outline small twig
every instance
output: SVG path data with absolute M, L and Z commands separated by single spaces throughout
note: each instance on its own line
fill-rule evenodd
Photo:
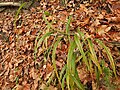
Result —
M 0 2 L 0 7 L 9 6 L 14 6 L 18 7 L 22 5 L 21 4 L 16 2 Z

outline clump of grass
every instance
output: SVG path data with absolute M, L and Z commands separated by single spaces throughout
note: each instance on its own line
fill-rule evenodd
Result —
M 66 81 L 68 89 L 69 90 L 73 89 L 71 90 L 75 89 L 75 85 L 76 86 L 81 90 L 84 90 L 84 86 L 82 85 L 78 76 L 78 72 L 77 74 L 75 59 L 76 61 L 76 55 L 74 51 L 74 50 L 76 47 L 76 45 L 74 41 L 73 40 L 70 44 L 69 51 L 68 49 L 67 62 L 66 75 Z M 72 81 L 74 82 L 71 82 Z
M 100 79 L 100 75 L 105 74 L 107 73 L 106 80 L 108 80 L 111 75 L 110 72 L 113 72 L 107 69 L 103 66 L 100 65 L 100 61 L 97 56 L 96 51 L 94 48 L 95 43 L 94 45 L 93 41 L 96 41 L 104 50 L 105 48 L 106 53 L 108 57 L 114 74 L 116 76 L 115 66 L 114 61 L 111 54 L 109 49 L 101 42 L 103 41 L 93 39 L 86 37 L 85 37 L 84 33 L 81 32 L 79 28 L 78 28 L 77 32 L 73 34 L 73 32 L 71 35 L 70 28 L 71 16 L 69 17 L 68 18 L 66 26 L 66 30 L 65 33 L 62 33 L 58 31 L 60 30 L 56 30 L 52 28 L 52 24 L 47 21 L 46 16 L 47 15 L 43 14 L 43 18 L 47 25 L 47 28 L 46 33 L 39 38 L 39 37 L 41 33 L 40 32 L 36 38 L 35 43 L 34 55 L 35 53 L 35 60 L 37 57 L 38 48 L 42 46 L 41 45 L 45 43 L 47 44 L 47 38 L 54 34 L 55 37 L 53 43 L 51 47 L 47 47 L 46 50 L 49 51 L 48 49 L 51 48 L 50 53 L 51 51 L 52 56 L 51 60 L 54 68 L 54 72 L 56 75 L 58 81 L 60 85 L 62 90 L 66 89 L 71 90 L 79 89 L 80 90 L 85 90 L 85 86 L 81 83 L 79 76 L 79 74 L 77 70 L 78 61 L 84 63 L 85 63 L 86 67 L 91 74 L 92 76 L 92 73 L 96 73 L 97 82 L 99 83 Z M 69 47 L 67 56 L 66 63 L 63 67 L 61 71 L 57 68 L 56 63 L 56 54 L 57 48 L 60 43 L 64 37 L 69 44 L 70 44 Z M 52 79 L 49 80 L 49 86 L 52 81 Z M 67 35 L 67 39 L 66 37 Z M 48 56 L 49 58 L 49 55 Z
M 112 55 L 108 47 L 104 46 L 106 45 L 102 43 L 103 42 L 97 39 L 97 41 L 100 45 L 103 49 L 104 47 L 104 51 L 105 50 L 110 62 L 112 68 L 115 76 L 117 78 L 116 72 L 115 65 Z

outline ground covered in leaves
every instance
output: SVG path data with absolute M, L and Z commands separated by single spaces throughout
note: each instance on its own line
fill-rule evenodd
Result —
M 54 69 L 53 64 L 51 58 L 51 50 L 48 55 L 49 50 L 48 47 L 53 45 L 54 38 L 57 33 L 58 32 L 62 33 L 66 32 L 66 25 L 69 16 L 71 16 L 70 27 L 70 32 L 75 33 L 79 26 L 80 31 L 83 32 L 86 37 L 93 39 L 97 38 L 103 41 L 105 45 L 109 47 L 113 57 L 116 66 L 117 80 L 113 74 L 111 79 L 110 77 L 110 82 L 113 86 L 115 90 L 120 90 L 120 1 L 113 1 L 109 0 L 103 1 L 96 1 L 98 2 L 92 1 L 91 3 L 87 1 L 72 0 L 65 4 L 58 0 L 41 0 L 37 6 L 28 9 L 30 10 L 22 9 L 17 17 L 15 11 L 4 11 L 0 13 L 0 90 L 40 90 L 40 89 L 44 90 L 48 85 L 48 90 L 61 90 L 61 87 L 54 73 Z M 86 86 L 86 90 L 110 90 L 105 83 L 105 80 L 102 79 L 102 75 L 99 82 L 99 87 L 97 87 L 96 82 L 96 78 L 94 69 L 92 76 L 87 69 L 85 63 L 77 63 L 77 66 L 76 66 L 80 80 L 81 80 L 82 84 Z M 68 51 L 70 44 L 66 39 L 62 39 L 60 43 L 62 45 L 58 45 L 56 53 L 56 65 L 59 72 L 66 63 Z M 40 47 L 39 46 L 35 57 L 35 50 L 34 50 L 36 42 L 36 36 L 42 37 L 45 33 L 53 31 L 52 30 L 56 32 L 48 38 L 44 40 L 45 42 Z M 96 43 L 94 48 L 95 48 L 98 58 L 103 58 L 105 61 L 105 67 L 111 68 L 110 64 L 106 55 L 102 56 L 100 49 L 98 49 Z M 65 90 L 68 90 L 65 82 Z M 48 79 L 52 77 L 52 80 Z M 71 34 L 71 38 L 73 38 L 72 36 Z

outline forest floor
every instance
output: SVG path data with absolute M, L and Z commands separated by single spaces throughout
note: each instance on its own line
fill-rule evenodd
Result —
M 112 75 L 108 75 L 108 78 L 103 78 L 106 76 L 105 73 L 99 76 L 99 85 L 98 85 L 95 72 L 95 67 L 96 63 L 92 62 L 92 73 L 88 71 L 85 64 L 76 61 L 76 68 L 81 82 L 84 87 L 85 85 L 85 90 L 120 90 L 120 1 L 104 0 L 93 2 L 91 3 L 87 1 L 77 1 L 72 0 L 65 4 L 57 0 L 42 0 L 35 6 L 28 9 L 21 8 L 20 13 L 16 14 L 18 8 L 12 7 L 7 7 L 8 9 L 4 11 L 0 12 L 0 90 L 57 90 L 61 90 L 61 87 L 55 71 L 56 71 L 53 61 L 53 54 L 50 46 L 54 46 L 56 40 L 55 37 L 59 36 L 63 36 L 67 32 L 66 29 L 69 28 L 70 33 L 70 37 L 73 41 L 73 35 L 71 34 L 76 34 L 78 29 L 84 34 L 86 38 L 90 38 L 94 42 L 94 46 L 95 52 L 99 62 L 104 61 L 105 68 L 109 69 L 112 73 Z M 61 41 L 58 45 L 56 53 L 55 64 L 57 68 L 58 74 L 62 70 L 65 65 L 69 63 L 67 62 L 68 58 L 68 55 L 70 44 L 69 40 L 66 37 L 61 39 Z M 98 48 L 98 46 L 94 40 L 94 39 L 98 39 L 102 41 L 109 48 L 116 67 L 116 72 L 117 78 L 115 77 L 114 72 L 112 72 L 111 62 L 108 60 L 109 58 L 101 48 Z M 44 39 L 40 45 L 36 44 L 43 35 L 52 31 L 56 32 Z M 65 87 L 63 88 L 66 90 L 69 88 L 68 82 L 66 83 L 67 78 L 64 82 Z M 37 45 L 37 53 L 35 53 L 35 46 Z M 74 90 L 78 90 L 76 82 L 76 86 Z M 87 47 L 84 46 L 83 50 L 86 50 Z

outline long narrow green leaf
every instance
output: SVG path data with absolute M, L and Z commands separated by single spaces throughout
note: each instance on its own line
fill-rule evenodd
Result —
M 35 40 L 34 53 L 35 61 L 36 59 L 37 47 L 37 42 L 39 38 L 39 35 L 42 33 L 40 32 L 39 32 Z
M 66 33 L 68 36 L 69 42 L 70 40 L 70 27 L 71 17 L 73 16 L 69 16 L 68 19 L 67 23 L 66 24 Z
M 37 42 L 40 36 L 38 36 L 42 33 L 40 32 L 39 32 L 35 40 L 35 46 L 37 46 Z
M 65 84 L 64 86 L 65 82 L 66 74 L 65 74 L 62 79 L 62 90 L 64 90 Z
M 69 34 L 70 32 L 70 28 L 71 16 L 69 16 L 68 19 L 66 26 L 66 33 Z
M 100 72 L 101 73 L 102 73 L 102 69 L 101 68 L 98 60 L 95 52 L 94 49 L 92 42 L 90 39 L 87 39 L 89 47 L 91 54 L 91 58 L 93 62 L 98 68 L 98 69 Z
M 102 43 L 103 42 L 97 39 L 97 41 L 101 46 L 102 47 L 103 47 L 106 52 L 106 53 L 108 57 L 112 68 L 115 76 L 117 78 L 115 65 L 112 55 L 108 47 L 104 46 L 106 45 Z
M 47 29 L 46 28 L 46 33 L 50 32 L 50 28 L 52 28 L 52 24 L 47 20 L 46 15 L 47 14 L 49 14 L 49 12 L 45 11 L 43 14 L 43 20 L 45 21 Z M 45 45 L 47 48 L 47 39 L 49 38 L 45 38 Z
M 52 56 L 52 61 L 55 72 L 57 77 L 60 84 L 61 85 L 60 77 L 59 76 L 57 70 L 55 56 L 56 58 L 56 49 L 59 43 L 62 38 L 63 37 L 59 37 L 55 43 L 53 47 Z
M 72 80 L 71 77 L 71 75 L 75 75 L 76 65 L 75 66 L 76 55 L 77 54 L 73 53 L 72 58 L 70 64 L 71 64 L 70 71 L 70 81 Z M 75 82 L 70 82 L 70 85 L 71 90 L 75 89 L 74 88 Z
M 89 71 L 90 69 L 90 67 L 88 63 L 87 58 L 85 55 L 82 45 L 77 35 L 75 34 L 74 36 L 76 44 L 81 54 L 82 54 L 83 60 L 88 68 Z
M 90 72 L 92 75 L 93 71 L 93 67 L 92 69 L 93 65 L 92 60 L 91 56 L 92 56 L 90 52 L 88 52 L 87 55 L 88 55 L 88 59 L 90 68 Z
M 37 48 L 38 48 L 46 37 L 50 36 L 53 32 L 49 32 L 45 34 L 39 39 L 39 40 L 37 44 Z
M 79 27 L 77 30 L 77 32 L 80 36 L 80 37 L 82 40 L 85 45 L 86 43 L 85 39 L 86 40 L 84 33 L 80 31 Z
M 95 65 L 95 71 L 97 83 L 97 85 L 99 85 L 100 75 L 100 73 L 97 67 Z
M 64 73 L 66 69 L 66 65 L 65 64 L 60 73 L 60 80 L 61 80 Z
M 25 3 L 22 3 L 20 7 L 19 7 L 15 16 L 15 20 L 13 25 L 16 27 L 16 21 L 20 12 L 20 10 L 26 5 L 26 1 Z
M 45 22 L 47 25 L 47 27 L 48 29 L 52 28 L 52 24 L 48 22 L 47 18 L 46 17 L 45 12 L 43 15 L 43 18 Z
M 80 90 L 85 90 L 84 87 L 81 82 L 78 81 L 75 77 L 71 75 L 72 79 L 72 81 L 74 81 L 75 82 L 79 89 Z
M 38 48 L 46 37 L 50 36 L 53 32 L 49 32 L 47 33 L 40 38 L 35 47 L 34 50 L 35 58 L 36 56 L 37 50 Z M 35 38 L 38 39 L 38 38 L 39 37 Z
M 71 62 L 71 74 L 75 74 L 76 65 L 75 64 L 76 56 L 74 52 L 73 55 Z
M 68 49 L 67 61 L 67 65 L 66 74 L 67 72 L 66 80 L 68 88 L 68 90 L 70 90 L 70 75 L 71 71 L 70 73 L 71 65 L 71 60 L 73 56 L 73 51 L 74 53 L 73 49 L 74 50 L 76 45 L 74 41 L 73 40 L 70 44 L 69 51 Z

